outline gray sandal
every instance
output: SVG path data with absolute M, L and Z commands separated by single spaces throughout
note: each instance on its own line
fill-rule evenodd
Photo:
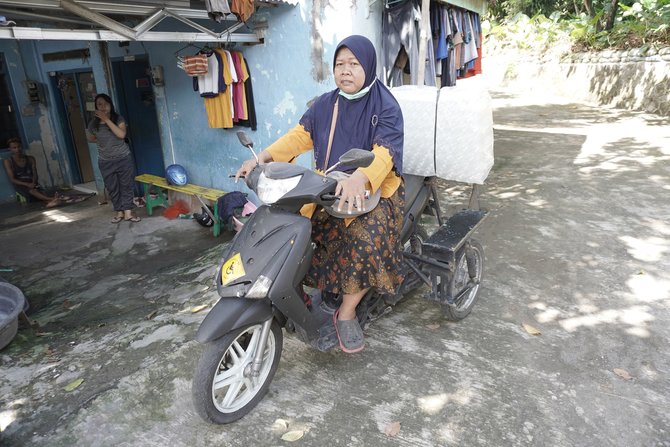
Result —
M 353 353 L 360 352 L 365 347 L 363 331 L 357 319 L 347 320 L 338 320 L 339 308 L 333 315 L 334 323 L 341 350 L 347 353 Z

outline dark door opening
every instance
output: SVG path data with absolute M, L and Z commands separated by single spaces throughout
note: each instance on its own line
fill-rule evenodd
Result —
M 12 98 L 10 94 L 8 79 L 6 75 L 6 69 L 3 55 L 0 52 L 0 148 L 7 148 L 6 140 L 13 137 L 21 137 L 17 123 L 17 119 L 15 109 Z
M 21 137 L 19 125 L 17 118 L 15 103 L 12 96 L 10 86 L 10 80 L 7 73 L 4 57 L 2 53 L 0 53 L 0 202 L 10 201 L 14 199 L 14 188 L 6 175 L 5 170 L 2 165 L 1 160 L 2 160 L 12 155 L 9 151 L 1 150 L 7 148 L 7 139 L 14 137 Z
M 67 152 L 74 183 L 86 183 L 94 181 L 94 173 L 86 135 L 86 129 L 88 122 L 94 117 L 94 100 L 96 89 L 93 73 L 89 71 L 60 72 L 52 80 L 59 91 L 62 102 L 57 105 L 58 114 L 62 117 L 61 122 L 64 137 L 66 141 Z
M 124 60 L 112 62 L 115 85 L 118 93 L 117 98 L 119 102 L 117 110 L 126 120 L 130 145 L 135 159 L 137 174 L 152 174 L 160 176 L 164 175 L 164 162 L 153 90 L 149 73 L 150 67 L 146 58 L 138 58 L 128 61 Z

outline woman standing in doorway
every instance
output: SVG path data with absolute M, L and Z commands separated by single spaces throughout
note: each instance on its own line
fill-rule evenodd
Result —
M 98 94 L 95 98 L 95 117 L 87 126 L 87 137 L 89 141 L 98 143 L 98 165 L 104 181 L 105 186 L 110 196 L 113 207 L 116 213 L 110 222 L 118 223 L 124 220 L 132 222 L 140 222 L 140 217 L 133 215 L 132 210 L 135 206 L 133 201 L 134 195 L 134 176 L 135 170 L 132 155 L 129 147 L 125 140 L 127 129 L 125 119 L 115 112 L 111 98 L 105 94 Z

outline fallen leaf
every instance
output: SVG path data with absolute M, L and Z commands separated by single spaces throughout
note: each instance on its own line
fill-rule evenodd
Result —
M 630 380 L 633 378 L 626 370 L 618 368 L 614 368 L 613 371 L 614 373 L 625 380 Z
M 385 431 L 384 431 L 387 436 L 392 437 L 396 436 L 400 431 L 401 426 L 400 422 L 396 421 L 391 423 L 390 423 L 386 426 Z
M 191 313 L 196 313 L 201 311 L 202 310 L 207 308 L 209 306 L 207 305 L 198 305 L 200 306 L 196 306 L 192 308 L 191 309 Z
M 66 385 L 63 389 L 68 392 L 70 392 L 78 388 L 84 381 L 84 380 L 80 378 L 73 381 Z
M 646 274 L 645 270 L 641 269 L 642 270 L 639 270 L 637 274 L 640 275 L 644 275 Z
M 526 323 L 522 323 L 523 328 L 525 329 L 528 334 L 536 336 L 543 334 L 538 329 Z
M 152 320 L 157 314 L 158 310 L 154 310 L 145 317 L 146 320 Z
M 287 421 L 283 419 L 279 418 L 274 421 L 272 428 L 275 429 L 285 430 L 288 429 L 289 425 L 288 421 Z
M 285 441 L 292 442 L 296 441 L 300 439 L 304 436 L 304 431 L 300 430 L 294 430 L 286 433 L 282 435 L 281 439 Z
M 71 307 L 71 302 L 67 299 L 65 299 L 62 303 L 62 307 L 66 308 L 67 309 Z
M 440 326 L 440 324 L 436 323 L 432 324 L 430 324 L 426 325 L 426 328 L 431 330 L 435 330 L 439 328 Z

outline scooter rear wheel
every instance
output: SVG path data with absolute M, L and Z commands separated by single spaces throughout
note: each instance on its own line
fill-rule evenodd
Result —
M 282 331 L 277 322 L 273 320 L 264 350 L 262 363 L 258 376 L 254 377 L 251 372 L 255 349 L 261 334 L 262 325 L 258 324 L 235 330 L 207 344 L 196 368 L 192 384 L 192 395 L 195 408 L 199 415 L 206 421 L 218 424 L 225 424 L 233 422 L 244 416 L 258 404 L 267 391 L 277 369 L 282 351 L 283 339 Z
M 451 284 L 453 293 L 456 298 L 454 304 L 444 304 L 443 307 L 446 318 L 453 321 L 461 320 L 470 314 L 477 300 L 483 275 L 484 263 L 484 252 L 480 243 L 472 238 L 468 243 L 457 252 L 455 258 L 455 269 L 451 280 Z

